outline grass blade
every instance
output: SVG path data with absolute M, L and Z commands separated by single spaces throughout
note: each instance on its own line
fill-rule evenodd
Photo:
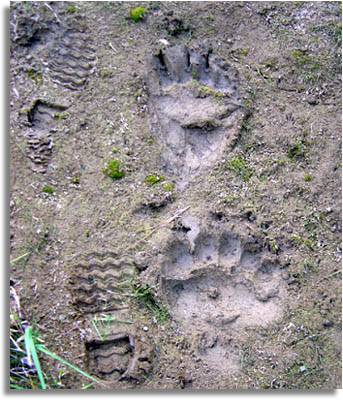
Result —
M 10 388 L 13 389 L 21 389 L 25 390 L 27 388 L 13 384 L 10 384 Z
M 23 258 L 30 254 L 29 252 L 28 252 L 24 254 L 15 258 L 15 259 L 10 260 L 10 263 L 11 265 Z
M 38 356 L 36 350 L 36 346 L 34 340 L 32 336 L 32 328 L 28 326 L 25 330 L 25 334 L 24 336 L 27 355 L 30 364 L 32 364 L 32 358 L 36 368 L 37 374 L 39 378 L 41 386 L 42 389 L 46 389 L 46 387 L 43 376 Z
M 81 390 L 87 389 L 95 384 L 94 383 L 94 382 L 91 383 L 80 388 L 83 389 Z
M 95 321 L 93 320 L 92 319 L 92 323 L 98 335 L 103 342 L 104 339 L 100 333 L 97 327 L 97 325 Z
M 82 375 L 91 380 L 102 385 L 103 386 L 107 387 L 104 383 L 98 380 L 85 372 L 77 367 L 71 364 L 67 361 L 57 355 L 49 350 L 43 345 L 36 345 L 37 350 L 38 350 L 61 362 L 66 365 L 75 370 Z

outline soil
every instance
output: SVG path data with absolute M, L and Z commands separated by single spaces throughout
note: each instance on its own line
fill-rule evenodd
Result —
M 11 294 L 21 301 L 13 311 L 38 331 L 47 348 L 102 381 L 89 389 L 197 389 L 341 389 L 341 2 L 10 2 L 11 47 L 10 62 L 10 212 Z M 39 354 L 49 387 L 80 389 L 90 381 L 44 354 Z M 138 6 L 146 9 L 140 17 L 132 18 L 130 11 Z

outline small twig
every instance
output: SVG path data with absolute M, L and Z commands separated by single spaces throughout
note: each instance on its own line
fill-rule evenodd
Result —
M 328 275 L 327 278 L 334 276 L 342 272 L 343 271 L 339 270 L 337 271 L 336 271 Z
M 13 32 L 15 36 L 16 38 L 17 36 L 16 37 L 17 28 L 17 23 L 13 24 L 15 23 L 11 22 L 10 23 L 13 28 Z
M 128 251 L 133 249 L 134 248 L 140 243 L 146 240 L 157 230 L 161 228 L 166 226 L 176 219 L 178 218 L 186 211 L 191 207 L 189 206 L 185 207 L 185 208 L 178 211 L 170 218 L 166 221 L 164 221 L 159 224 L 152 229 L 150 233 L 141 239 L 137 241 L 137 242 L 127 249 Z
M 43 4 L 52 12 L 56 19 L 58 23 L 61 23 L 61 21 L 58 17 L 56 12 L 51 8 L 51 6 L 44 2 Z
M 109 42 L 109 46 L 116 54 L 116 50 L 113 46 L 111 42 Z
M 17 91 L 16 87 L 13 86 L 12 89 L 16 97 L 19 98 L 20 96 L 18 90 Z
M 335 271 L 330 274 L 325 276 L 318 281 L 321 282 L 332 277 L 337 275 L 338 274 L 342 272 L 341 270 L 336 270 L 338 271 Z

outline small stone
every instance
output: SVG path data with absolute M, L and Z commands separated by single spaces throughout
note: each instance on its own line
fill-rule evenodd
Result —
M 219 292 L 217 287 L 210 287 L 208 290 L 208 297 L 212 298 L 213 299 L 217 299 L 219 295 Z
M 311 95 L 307 97 L 306 100 L 310 105 L 315 105 L 319 104 L 319 100 L 314 96 L 311 96 Z
M 327 319 L 323 322 L 323 326 L 326 327 L 332 327 L 334 324 L 331 320 Z
M 143 329 L 144 332 L 146 332 L 150 329 L 146 326 L 144 326 Z
M 296 327 L 291 321 L 288 326 L 283 329 L 283 332 L 287 332 L 289 331 L 294 332 L 296 329 Z
M 221 323 L 222 325 L 226 325 L 235 321 L 236 321 L 236 319 L 240 317 L 240 313 L 234 313 L 234 314 L 226 316 L 225 315 L 223 319 L 222 317 Z
M 169 43 L 166 39 L 162 38 L 158 40 L 160 41 L 159 42 L 166 46 L 170 45 L 169 44 Z
M 284 270 L 281 274 L 282 279 L 284 280 L 288 280 L 289 278 L 289 273 L 285 271 Z

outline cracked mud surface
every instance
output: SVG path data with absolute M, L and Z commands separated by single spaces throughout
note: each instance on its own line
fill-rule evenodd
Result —
M 145 18 L 135 23 L 130 16 L 130 8 L 142 5 L 130 2 L 17 2 L 10 5 L 10 256 L 11 309 L 35 329 L 51 351 L 92 375 L 111 389 L 331 389 L 341 386 L 341 6 L 338 2 L 144 2 Z M 61 376 L 59 364 L 43 355 L 41 361 L 49 387 L 79 389 L 90 382 L 67 368 Z M 112 179 L 104 171 L 113 160 L 123 174 Z

